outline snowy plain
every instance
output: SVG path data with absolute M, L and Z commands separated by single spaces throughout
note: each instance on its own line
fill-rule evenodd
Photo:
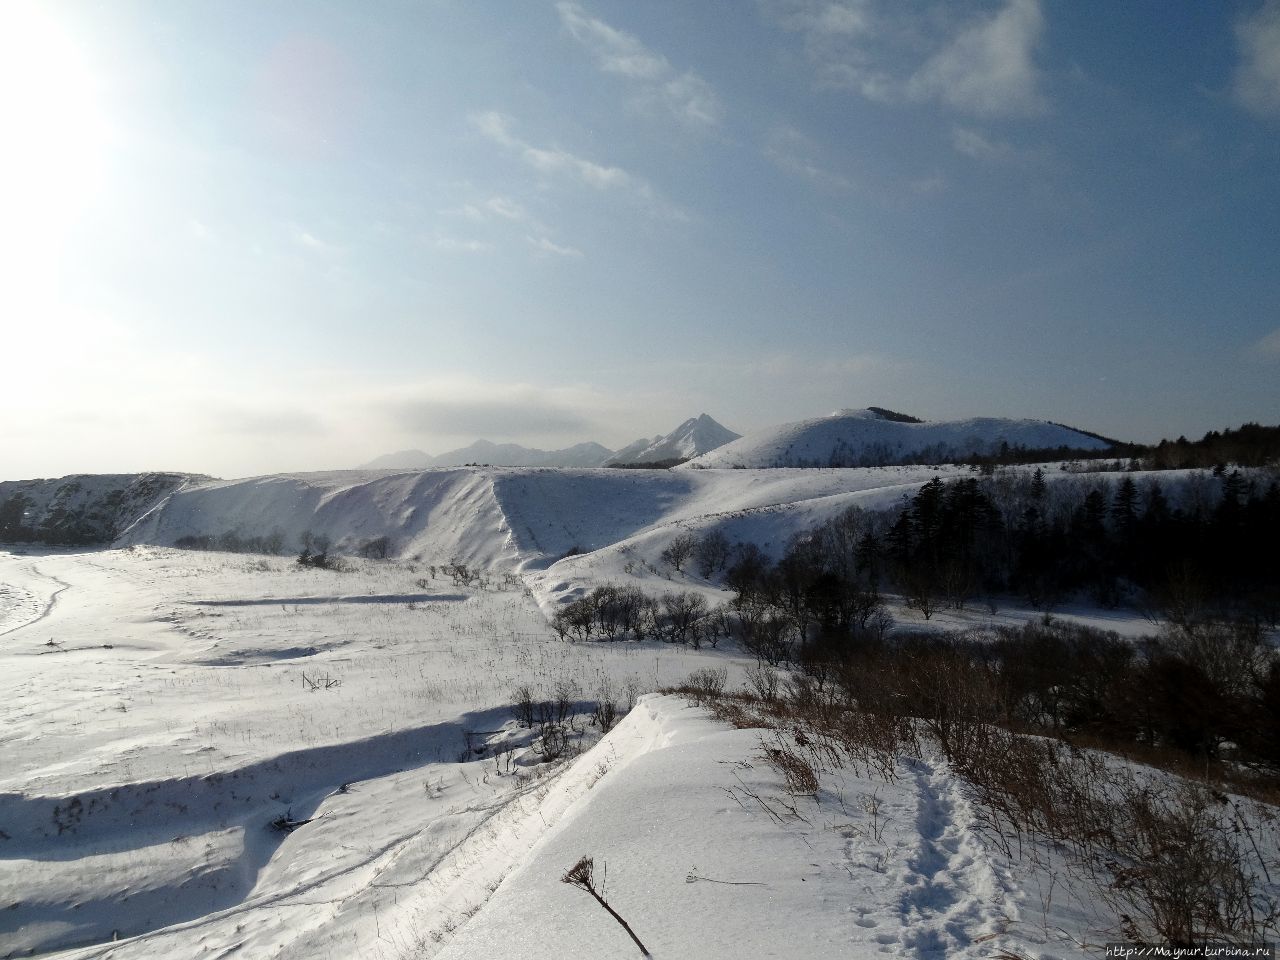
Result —
M 652 643 L 566 644 L 549 631 L 546 616 L 559 602 L 605 582 L 629 582 L 656 593 L 679 587 L 729 599 L 716 585 L 662 566 L 658 555 L 677 532 L 714 529 L 779 551 L 790 536 L 854 504 L 888 506 L 949 467 L 866 470 L 584 471 L 513 469 L 303 475 L 189 483 L 152 508 L 109 551 L 9 547 L 0 562 L 0 956 L 141 957 L 594 957 L 638 955 L 633 943 L 587 895 L 558 880 L 584 854 L 608 868 L 608 896 L 657 957 L 991 956 L 1006 948 L 1033 957 L 1079 956 L 1106 938 L 1089 896 L 1066 893 L 1059 879 L 1007 861 L 983 841 L 963 792 L 940 761 L 904 762 L 891 782 L 849 769 L 827 770 L 819 796 L 795 801 L 797 817 L 770 815 L 750 797 L 787 797 L 779 774 L 760 759 L 762 731 L 729 729 L 679 697 L 646 696 L 607 737 L 587 721 L 592 703 L 607 694 L 623 701 L 679 682 L 696 668 L 727 666 L 732 688 L 752 661 L 729 648 L 695 651 Z M 290 558 L 172 550 L 179 536 L 278 528 L 292 541 L 308 530 L 351 550 L 369 537 L 393 537 L 393 560 L 347 560 L 345 573 L 299 568 Z M 528 682 L 540 697 L 573 690 L 581 757 L 552 761 L 512 715 L 513 689 Z M 486 585 L 457 586 L 438 567 L 459 558 L 486 572 Z M 956 613 L 944 626 L 1018 621 L 1031 610 Z M 1102 625 L 1138 634 L 1151 625 L 1131 613 Z

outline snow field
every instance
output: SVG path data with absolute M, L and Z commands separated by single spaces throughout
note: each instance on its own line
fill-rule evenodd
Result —
M 0 942 L 9 950 L 40 949 L 143 932 L 242 903 L 258 889 L 281 840 L 264 826 L 285 812 L 304 819 L 344 783 L 394 778 L 396 770 L 417 770 L 401 785 L 416 800 L 428 779 L 451 781 L 468 731 L 508 731 L 513 687 L 528 682 L 544 697 L 561 681 L 576 685 L 582 713 L 603 683 L 647 689 L 679 681 L 708 657 L 688 651 L 619 644 L 571 648 L 552 638 L 534 603 L 521 590 L 463 589 L 404 564 L 353 561 L 350 574 L 302 569 L 283 559 L 138 548 L 85 554 L 0 555 L 0 577 L 32 593 L 62 592 L 47 614 L 0 637 L 0 688 L 4 738 L 0 746 L 0 875 Z M 513 770 L 528 764 L 518 750 L 510 760 Z
M 932 758 L 901 766 L 892 784 L 828 769 L 817 799 L 788 796 L 780 775 L 762 760 L 759 731 L 728 730 L 676 698 L 653 698 L 573 765 L 541 763 L 535 735 L 512 721 L 513 689 L 528 682 L 540 699 L 571 683 L 583 719 L 600 690 L 673 686 L 698 667 L 726 665 L 735 688 L 747 663 L 730 648 L 703 652 L 646 643 L 570 645 L 553 638 L 545 615 L 604 582 L 635 584 L 650 593 L 696 589 L 718 604 L 730 596 L 689 569 L 675 573 L 659 557 L 674 535 L 715 531 L 780 552 L 789 538 L 853 505 L 889 507 L 934 476 L 969 475 L 961 468 L 902 467 L 864 470 L 576 471 L 477 469 L 395 474 L 344 473 L 189 483 L 140 518 L 113 551 L 0 551 L 0 957 L 68 948 L 73 957 L 485 957 L 494 955 L 628 956 L 635 948 L 606 912 L 558 878 L 583 854 L 609 869 L 608 897 L 658 956 L 990 956 L 1004 945 L 1033 957 L 1082 956 L 1079 941 L 1097 942 L 1096 897 L 1039 861 L 1014 865 L 987 849 L 959 784 Z M 179 551 L 160 545 L 190 534 L 263 534 L 278 526 L 290 540 L 312 530 L 350 551 L 369 538 L 391 536 L 398 560 L 345 560 L 346 573 L 300 568 L 290 558 Z M 973 609 L 935 614 L 931 629 L 1020 622 L 1036 611 Z M 1151 627 L 1138 615 L 1060 609 L 1054 615 L 1139 634 Z M 457 558 L 484 572 L 487 585 L 459 587 L 437 567 Z M 309 822 L 286 834 L 269 825 L 283 816 Z M 926 625 L 894 605 L 899 622 Z M 584 747 L 597 734 L 577 720 Z M 1049 472 L 1051 485 L 1077 479 Z

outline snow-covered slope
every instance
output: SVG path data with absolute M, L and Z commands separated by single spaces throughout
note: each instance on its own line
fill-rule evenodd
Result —
M 419 450 L 408 450 L 382 456 L 363 465 L 360 469 L 423 469 L 479 463 L 497 466 L 593 467 L 604 465 L 613 455 L 609 449 L 595 442 L 586 442 L 562 449 L 548 451 L 509 443 L 497 444 L 481 439 L 468 446 L 434 456 Z
M 118 543 L 172 545 L 184 537 L 280 534 L 286 549 L 296 549 L 305 532 L 327 537 L 340 552 L 354 552 L 366 541 L 388 536 L 395 556 L 429 555 L 435 561 L 456 559 L 476 564 L 510 566 L 515 559 L 505 520 L 493 496 L 491 475 L 476 468 L 390 474 L 353 471 L 271 476 L 231 481 L 213 481 L 191 485 L 139 520 L 122 535 Z
M 759 431 L 694 459 L 685 467 L 724 468 L 769 468 L 793 466 L 875 466 L 906 463 L 943 463 L 975 455 L 998 453 L 1002 447 L 1042 450 L 1059 449 L 1103 449 L 1109 445 L 1100 438 L 1045 421 L 1021 419 L 987 418 L 915 423 L 891 420 L 872 410 L 842 410 L 826 417 L 799 421 Z
M 655 463 L 692 458 L 711 451 L 740 438 L 739 434 L 735 433 L 704 413 L 684 422 L 671 432 L 648 441 L 641 439 L 619 451 L 610 458 L 610 462 L 622 464 L 641 463 Z

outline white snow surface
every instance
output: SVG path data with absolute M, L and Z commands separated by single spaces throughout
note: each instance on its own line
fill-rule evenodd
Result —
M 584 893 L 558 881 L 579 856 L 593 856 L 608 899 L 658 958 L 984 956 L 1007 947 L 1035 957 L 1082 955 L 1054 927 L 1088 935 L 1079 914 L 1042 911 L 1040 878 L 1005 861 L 983 841 L 964 791 L 939 760 L 904 763 L 891 783 L 844 768 L 827 770 L 817 797 L 790 797 L 779 774 L 761 759 L 763 731 L 729 729 L 679 697 L 649 696 L 601 740 L 584 719 L 602 684 L 643 690 L 676 682 L 697 666 L 726 665 L 736 687 L 746 662 L 730 654 L 629 644 L 566 645 L 549 637 L 535 603 L 519 588 L 460 589 L 408 562 L 354 562 L 347 574 L 303 569 L 285 560 L 145 547 L 110 551 L 0 553 L 0 579 L 38 598 L 24 622 L 0 636 L 0 710 L 4 733 L 0 786 L 0 956 L 55 955 L 69 960 L 210 957 L 285 958 L 638 957 L 622 929 Z M 545 763 L 510 711 L 512 687 L 530 681 L 542 698 L 564 680 L 578 683 L 582 757 Z M 299 825 L 289 833 L 271 828 L 280 817 Z
M 929 462 L 943 463 L 976 454 L 996 454 L 1003 444 L 1030 449 L 1104 449 L 1108 444 L 1097 438 L 1056 424 L 1028 419 L 978 418 L 950 421 L 911 423 L 888 420 L 870 410 L 839 410 L 829 416 L 804 420 L 754 432 L 684 464 L 682 468 L 766 468 L 796 466 L 837 466 L 850 467 L 898 463 L 917 457 Z

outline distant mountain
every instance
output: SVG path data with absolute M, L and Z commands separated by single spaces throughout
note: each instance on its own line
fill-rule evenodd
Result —
M 704 413 L 684 422 L 668 434 L 649 440 L 641 439 L 617 452 L 610 458 L 610 462 L 619 464 L 652 463 L 689 459 L 712 451 L 740 438 L 740 435 L 728 429 Z
M 1003 447 L 1036 450 L 1076 449 L 1101 450 L 1111 445 L 1102 437 L 1044 421 L 995 418 L 978 418 L 953 421 L 925 422 L 878 407 L 861 410 L 840 410 L 829 416 L 784 424 L 749 435 L 690 461 L 689 467 L 735 467 L 758 468 L 801 466 L 874 466 L 911 463 L 941 463 L 1000 452 Z
M 594 467 L 601 466 L 612 457 L 612 451 L 598 443 L 588 442 L 557 450 L 548 451 L 509 443 L 497 444 L 481 439 L 468 446 L 434 456 L 419 450 L 409 450 L 382 456 L 363 465 L 360 469 L 424 469 L 480 463 L 498 466 Z
M 413 449 L 380 456 L 369 462 L 361 465 L 358 469 L 425 469 L 432 465 L 434 457 L 424 451 Z
M 628 445 L 613 453 L 610 458 L 609 463 L 619 463 L 626 464 L 640 462 L 637 458 L 645 451 L 655 444 L 659 444 L 664 438 L 663 434 L 652 438 L 644 437 L 640 438 Z
M 596 442 L 586 442 L 562 449 L 548 451 L 509 443 L 497 444 L 481 439 L 466 447 L 433 456 L 421 450 L 407 450 L 381 456 L 363 465 L 358 469 L 391 469 L 416 470 L 478 463 L 499 466 L 520 466 L 582 468 L 598 467 L 610 464 L 654 463 L 687 459 L 712 450 L 740 437 L 705 414 L 686 421 L 670 433 L 652 438 L 642 438 L 618 451 L 612 451 Z

